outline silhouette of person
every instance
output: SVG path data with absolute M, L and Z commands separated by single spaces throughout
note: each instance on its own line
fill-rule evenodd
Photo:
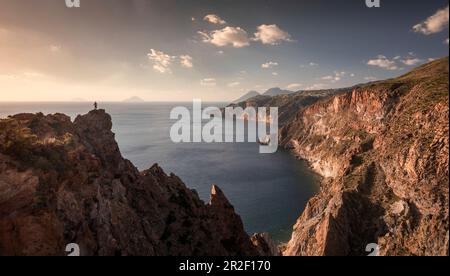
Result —
M 97 102 L 94 102 L 94 109 L 97 110 L 98 106 Z

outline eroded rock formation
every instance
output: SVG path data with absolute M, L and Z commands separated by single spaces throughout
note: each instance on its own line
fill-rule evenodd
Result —
M 379 245 L 381 255 L 449 255 L 449 221 L 448 217 L 449 195 L 449 120 L 448 57 L 425 65 L 399 78 L 367 85 L 323 99 L 300 111 L 281 131 L 282 144 L 292 149 L 301 158 L 308 160 L 315 171 L 324 177 L 320 192 L 310 201 L 295 226 L 292 238 L 285 251 L 284 255 L 366 255 L 365 246 L 374 242 Z

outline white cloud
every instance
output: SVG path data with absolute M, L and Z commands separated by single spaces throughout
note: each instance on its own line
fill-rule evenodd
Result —
M 418 58 L 412 57 L 408 57 L 400 61 L 404 64 L 408 66 L 413 66 L 418 64 L 422 62 L 422 60 Z
M 368 76 L 364 78 L 365 80 L 370 81 L 375 81 L 378 79 L 376 77 Z
M 203 32 L 198 32 L 202 37 L 203 42 L 212 44 L 219 47 L 231 46 L 235 48 L 240 48 L 245 47 L 250 45 L 250 40 L 249 40 L 247 32 L 243 29 L 239 27 L 226 27 L 220 30 L 215 30 L 209 33 Z
M 159 72 L 160 73 L 171 73 L 171 71 L 170 66 L 174 57 L 171 56 L 161 51 L 156 51 L 158 50 L 150 49 L 151 52 L 147 54 L 149 60 L 153 61 L 153 69 Z
M 181 56 L 180 57 L 180 62 L 182 67 L 189 68 L 193 68 L 193 58 L 191 56 L 187 55 L 183 55 Z
M 257 31 L 254 35 L 256 36 L 251 40 L 257 41 L 261 41 L 263 44 L 276 45 L 277 45 L 284 41 L 292 42 L 291 35 L 285 31 L 284 31 L 274 24 L 272 25 L 265 25 L 265 24 L 258 27 L 257 26 Z
M 350 77 L 355 77 L 355 75 L 356 74 L 352 73 L 351 72 Z
M 33 71 L 25 71 L 24 73 L 23 71 L 23 76 L 27 78 L 40 78 L 45 77 L 45 75 L 39 72 Z
M 293 83 L 286 86 L 286 88 L 290 90 L 291 89 L 297 89 L 303 86 L 302 84 L 298 83 Z
M 217 52 L 219 55 L 223 55 L 224 53 L 224 51 L 220 50 Z
M 278 76 L 279 75 L 278 72 L 272 72 L 273 77 L 274 76 Z
M 148 58 L 153 64 L 152 68 L 156 71 L 163 74 L 166 73 L 172 73 L 171 66 L 173 61 L 178 58 L 181 66 L 187 68 L 193 68 L 194 66 L 192 57 L 188 55 L 172 56 L 161 51 L 156 50 L 151 48 L 150 53 L 147 54 Z M 142 68 L 147 69 L 146 65 L 141 65 Z
M 340 81 L 344 75 L 345 76 L 347 73 L 343 71 L 341 72 L 334 72 L 334 75 L 325 76 L 320 79 L 324 80 L 328 80 L 332 82 L 333 83 Z
M 396 61 L 390 60 L 386 57 L 382 55 L 379 55 L 376 59 L 372 59 L 367 62 L 367 64 L 371 66 L 375 66 L 388 70 L 397 70 L 399 69 L 395 62 Z
M 327 76 L 320 78 L 323 80 L 330 80 L 334 79 L 334 76 L 333 76 L 329 75 L 331 76 Z
M 272 61 L 265 63 L 260 66 L 264 69 L 267 69 L 278 66 L 279 64 L 277 62 L 273 62 Z
M 326 85 L 321 83 L 317 83 L 319 84 L 314 84 L 310 86 L 305 88 L 305 90 L 318 90 L 325 89 L 326 87 Z
M 240 82 L 232 82 L 228 84 L 228 87 L 232 88 L 236 87 L 240 85 Z
M 227 23 L 217 15 L 213 14 L 209 14 L 204 17 L 204 20 L 210 23 L 220 25 L 224 25 Z
M 309 63 L 305 65 L 306 64 L 302 64 L 301 63 L 300 68 L 305 68 L 307 66 L 313 67 L 318 66 L 318 64 L 314 62 L 311 62 Z
M 50 76 L 40 72 L 32 70 L 27 71 L 19 72 L 18 72 L 14 74 L 0 74 L 0 79 L 7 80 L 18 80 L 23 81 L 41 79 L 46 78 L 50 77 Z
M 208 87 L 213 87 L 217 85 L 216 79 L 212 78 L 205 78 L 200 81 L 200 85 Z
M 431 16 L 423 22 L 420 23 L 414 26 L 413 27 L 413 31 L 427 35 L 433 34 L 436 33 L 443 31 L 449 24 L 449 6 L 446 7 L 446 8 L 439 10 L 433 15 Z

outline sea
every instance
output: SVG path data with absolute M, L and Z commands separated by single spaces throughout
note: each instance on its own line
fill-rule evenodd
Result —
M 258 232 L 269 232 L 277 243 L 286 243 L 290 238 L 293 227 L 309 199 L 318 192 L 320 179 L 308 166 L 306 162 L 297 159 L 288 151 L 281 148 L 274 154 L 259 154 L 259 143 L 173 143 L 170 137 L 170 129 L 176 121 L 170 119 L 170 111 L 177 106 L 185 106 L 192 111 L 192 103 L 99 103 L 99 108 L 104 109 L 111 115 L 113 122 L 113 130 L 123 156 L 131 161 L 142 171 L 157 163 L 168 173 L 173 173 L 180 177 L 188 187 L 197 191 L 202 200 L 208 203 L 212 184 L 218 185 L 223 191 L 242 219 L 246 230 L 250 234 Z M 85 114 L 93 108 L 92 103 L 79 102 L 59 103 L 0 103 L 0 118 L 19 113 L 32 113 L 41 112 L 45 114 L 64 113 L 73 119 L 80 114 Z M 227 103 L 203 103 L 203 107 L 215 106 L 222 107 Z

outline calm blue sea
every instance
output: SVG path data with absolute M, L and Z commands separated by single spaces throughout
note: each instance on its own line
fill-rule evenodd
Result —
M 253 143 L 210 144 L 203 143 L 175 144 L 170 140 L 169 131 L 174 122 L 169 119 L 170 110 L 175 106 L 183 105 L 190 107 L 190 103 L 144 103 L 140 104 L 116 103 L 100 103 L 99 108 L 105 109 L 113 118 L 113 128 L 123 156 L 131 161 L 141 170 L 149 168 L 155 163 L 159 163 L 167 173 L 172 172 L 179 176 L 189 188 L 196 189 L 203 200 L 208 202 L 211 185 L 216 184 L 222 189 L 243 219 L 247 232 L 270 232 L 278 242 L 285 242 L 289 240 L 292 228 L 307 202 L 318 191 L 318 178 L 303 161 L 298 161 L 289 152 L 280 149 L 276 154 L 259 154 L 259 144 Z M 73 118 L 79 114 L 84 114 L 93 108 L 91 103 L 0 103 L 0 117 L 24 112 L 65 113 Z M 203 106 L 223 106 L 223 103 L 204 103 Z

